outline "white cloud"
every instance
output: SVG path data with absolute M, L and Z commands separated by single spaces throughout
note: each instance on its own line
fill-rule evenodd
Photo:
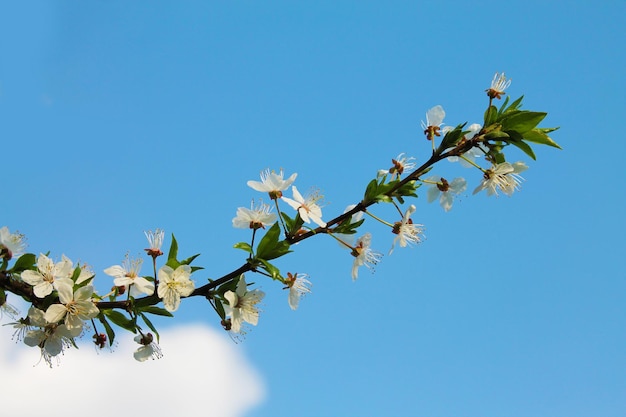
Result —
M 163 358 L 140 363 L 134 360 L 132 353 L 139 345 L 121 331 L 118 345 L 112 353 L 106 349 L 99 353 L 88 343 L 82 343 L 79 349 L 69 348 L 61 358 L 60 365 L 51 369 L 42 361 L 39 365 L 39 350 L 11 340 L 12 326 L 0 327 L 0 391 L 2 395 L 2 415 L 15 417 L 43 415 L 51 417 L 81 414 L 93 417 L 111 417 L 112 410 L 123 411 L 125 415 L 148 415 L 154 417 L 178 415 L 211 415 L 227 417 L 240 416 L 262 402 L 265 396 L 265 387 L 259 375 L 242 354 L 240 346 L 233 343 L 223 334 L 204 325 L 184 324 L 176 328 L 160 329 Z

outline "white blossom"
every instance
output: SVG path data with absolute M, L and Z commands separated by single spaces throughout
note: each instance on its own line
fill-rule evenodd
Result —
M 292 187 L 293 199 L 282 197 L 283 202 L 284 201 L 294 209 L 297 210 L 300 216 L 305 223 L 309 223 L 312 221 L 321 227 L 326 227 L 326 223 L 322 219 L 322 211 L 317 202 L 322 198 L 319 194 L 315 193 L 308 195 L 306 199 L 301 195 L 295 185 Z
M 114 284 L 119 287 L 125 286 L 130 287 L 130 295 L 136 297 L 142 294 L 151 295 L 154 293 L 154 283 L 138 275 L 144 260 L 138 259 L 131 260 L 127 255 L 125 259 L 122 263 L 122 265 L 115 265 L 103 270 L 106 274 L 114 277 Z
M 297 176 L 297 173 L 292 174 L 287 180 L 283 178 L 284 174 L 282 168 L 278 174 L 268 169 L 260 173 L 261 182 L 251 180 L 247 182 L 247 185 L 257 191 L 269 193 L 271 199 L 276 199 L 282 197 L 282 191 L 286 190 L 295 180 Z
M 422 121 L 421 125 L 428 140 L 433 140 L 435 136 L 441 136 L 440 128 L 443 123 L 443 120 L 445 116 L 445 111 L 441 105 L 437 105 L 427 111 L 426 116 L 426 122 Z
M 165 309 L 171 312 L 176 311 L 179 307 L 181 297 L 187 297 L 192 293 L 195 287 L 194 283 L 190 278 L 192 268 L 188 265 L 180 265 L 175 270 L 167 265 L 163 265 L 158 272 L 159 285 L 157 291 L 158 296 L 163 300 Z
M 394 159 L 392 161 L 393 166 L 387 170 L 383 169 L 379 170 L 377 176 L 381 177 L 385 175 L 390 174 L 398 176 L 398 177 L 404 173 L 410 173 L 415 169 L 416 165 L 414 157 L 407 157 L 403 152 Z
M 311 292 L 310 287 L 312 285 L 308 279 L 308 274 L 294 274 L 288 273 L 288 276 L 285 280 L 287 287 L 284 287 L 289 289 L 288 302 L 289 305 L 292 310 L 296 310 L 299 304 L 300 298 Z
M 43 298 L 52 293 L 53 290 L 56 289 L 56 280 L 62 278 L 70 278 L 73 272 L 71 260 L 62 255 L 62 261 L 55 263 L 44 254 L 40 254 L 37 260 L 37 271 L 30 270 L 26 270 L 21 273 L 21 277 L 23 281 L 33 286 L 34 295 L 39 298 Z
M 522 162 L 512 163 L 504 162 L 493 166 L 484 173 L 484 177 L 478 187 L 474 190 L 473 195 L 485 189 L 487 190 L 487 196 L 498 195 L 498 189 L 506 194 L 506 195 L 511 196 L 515 190 L 519 190 L 519 188 L 523 179 L 519 174 L 529 168 Z
M 500 74 L 496 72 L 492 80 L 490 88 L 486 90 L 488 97 L 493 98 L 500 99 L 504 93 L 505 89 L 509 87 L 511 83 L 511 79 L 507 79 L 504 72 Z
M 83 321 L 91 319 L 95 317 L 99 314 L 99 310 L 92 301 L 93 289 L 92 285 L 88 285 L 78 288 L 74 293 L 73 288 L 73 283 L 71 279 L 59 279 L 57 289 L 60 303 L 56 303 L 49 306 L 44 316 L 47 322 L 52 323 L 57 323 L 64 319 L 64 323 L 68 331 L 74 336 L 78 336 L 82 331 L 83 325 Z
M 164 254 L 161 249 L 164 239 L 164 231 L 158 228 L 154 231 L 150 230 L 151 231 L 143 231 L 147 239 L 150 247 L 145 249 L 145 250 L 149 256 L 151 256 L 155 258 Z
M 19 233 L 10 233 L 10 232 L 7 226 L 3 226 L 0 230 L 0 258 L 4 258 L 8 260 L 12 259 L 12 257 L 17 257 L 23 254 L 26 247 L 25 236 Z
M 134 341 L 142 345 L 135 351 L 133 355 L 136 360 L 140 362 L 144 362 L 148 359 L 160 359 L 163 355 L 159 346 L 153 341 L 153 337 L 151 333 L 147 333 L 144 335 L 140 334 L 135 337 Z
M 242 329 L 242 324 L 246 322 L 257 326 L 259 315 L 259 311 L 257 305 L 262 300 L 265 294 L 262 290 L 256 289 L 252 291 L 248 291 L 244 276 L 242 275 L 239 280 L 235 292 L 229 290 L 224 294 L 224 298 L 228 301 L 228 305 L 224 305 L 224 309 L 227 316 L 230 316 L 231 322 L 231 326 L 230 330 L 236 333 L 241 333 Z
M 353 249 L 352 254 L 355 258 L 353 263 L 352 272 L 352 279 L 355 280 L 358 278 L 358 268 L 364 265 L 373 272 L 374 270 L 374 266 L 381 260 L 383 255 L 381 253 L 374 251 L 370 248 L 371 242 L 371 233 L 367 232 L 358 239 Z
M 433 176 L 424 180 L 431 183 L 427 191 L 427 199 L 430 204 L 438 198 L 441 206 L 447 212 L 452 208 L 454 197 L 465 191 L 467 186 L 466 180 L 460 177 L 456 178 L 450 183 L 443 178 Z
M 423 225 L 419 224 L 413 224 L 412 219 L 409 217 L 415 212 L 416 208 L 414 205 L 410 205 L 403 216 L 401 222 L 397 222 L 394 226 L 392 231 L 397 235 L 392 244 L 389 254 L 393 252 L 395 246 L 397 243 L 401 247 L 406 247 L 407 245 L 422 242 Z
M 251 203 L 251 208 L 238 207 L 236 217 L 231 220 L 234 228 L 255 229 L 264 228 L 272 224 L 276 221 L 276 216 L 274 213 L 270 213 L 272 207 L 261 202 L 258 206 L 254 207 L 254 203 Z
M 72 332 L 70 332 L 64 324 L 57 325 L 55 324 L 48 324 L 43 327 L 35 329 L 28 330 L 24 337 L 24 343 L 29 346 L 33 347 L 38 346 L 41 350 L 42 359 L 50 366 L 52 366 L 52 358 L 55 357 L 61 353 L 68 347 L 72 346 L 73 338 Z

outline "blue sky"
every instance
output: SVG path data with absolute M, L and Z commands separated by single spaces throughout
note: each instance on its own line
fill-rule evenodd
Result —
M 320 188 L 325 196 L 324 218 L 331 218 L 362 198 L 366 183 L 402 151 L 424 161 L 430 151 L 419 126 L 428 108 L 440 103 L 446 110 L 446 124 L 480 122 L 488 100 L 484 93 L 495 71 L 503 71 L 514 80 L 508 91 L 513 98 L 525 94 L 525 108 L 549 113 L 543 125 L 562 127 L 552 136 L 564 149 L 536 148 L 537 162 L 520 153 L 508 157 L 529 164 L 521 192 L 497 198 L 471 194 L 481 173 L 444 162 L 432 172 L 468 178 L 468 193 L 447 213 L 420 194 L 414 219 L 425 225 L 427 238 L 420 246 L 386 255 L 373 275 L 362 270 L 358 282 L 350 280 L 352 258 L 326 235 L 306 241 L 276 263 L 282 270 L 309 273 L 314 290 L 293 313 L 279 285 L 250 275 L 267 294 L 260 322 L 239 345 L 230 342 L 206 302 L 188 299 L 174 319 L 159 324 L 174 336 L 176 326 L 199 326 L 244 361 L 255 388 L 246 408 L 228 410 L 233 416 L 619 416 L 626 407 L 624 219 L 623 155 L 626 148 L 618 130 L 624 114 L 624 34 L 626 7 L 623 1 L 585 2 L 301 2 L 211 2 L 36 1 L 0 5 L 0 130 L 5 178 L 1 224 L 27 235 L 30 250 L 87 262 L 98 273 L 95 284 L 105 292 L 111 281 L 101 270 L 120 262 L 125 254 L 139 255 L 145 246 L 143 231 L 159 227 L 177 236 L 182 255 L 202 254 L 197 263 L 207 269 L 193 276 L 197 284 L 224 274 L 242 264 L 245 255 L 231 246 L 250 237 L 230 225 L 237 208 L 261 196 L 245 185 L 267 167 L 298 173 L 298 189 Z M 373 247 L 386 254 L 394 235 L 369 220 L 363 228 L 374 233 Z M 79 350 L 88 365 L 105 355 L 118 356 L 120 370 L 134 359 L 120 346 L 117 352 L 95 355 L 90 347 Z M 199 387 L 224 377 L 216 372 L 195 373 L 187 362 L 179 362 L 190 369 L 187 384 Z M 206 345 L 206 357 L 197 354 L 193 361 L 209 367 L 223 351 Z M 5 340 L 0 349 L 17 349 L 36 362 L 38 353 Z M 176 368 L 179 360 L 163 339 L 164 360 Z M 376 207 L 375 213 L 394 221 L 389 207 Z M 218 403 L 219 388 L 204 394 Z M 32 371 L 17 368 L 15 378 Z M 239 397 L 235 378 L 232 401 Z M 132 365 L 138 379 L 145 371 Z

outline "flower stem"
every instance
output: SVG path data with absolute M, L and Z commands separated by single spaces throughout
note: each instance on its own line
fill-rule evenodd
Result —
M 393 228 L 393 225 L 390 223 L 374 215 L 368 211 L 365 211 L 365 215 L 366 214 L 378 221 L 388 226 Z

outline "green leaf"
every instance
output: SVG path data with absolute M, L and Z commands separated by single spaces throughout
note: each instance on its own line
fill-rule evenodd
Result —
M 189 265 L 201 254 L 196 254 L 192 256 L 185 259 L 181 261 L 180 262 L 181 265 Z
M 503 103 L 498 112 L 498 117 L 501 117 L 502 115 L 516 111 L 520 108 L 522 101 L 524 96 L 522 94 L 522 96 L 515 100 L 511 105 L 507 107 L 508 102 L 510 97 L 508 95 L 505 99 Z
M 563 149 L 559 145 L 550 138 L 550 137 L 546 134 L 559 128 L 537 128 L 527 132 L 523 134 L 524 140 L 535 143 L 545 145 L 551 146 L 559 149 Z
M 464 136 L 463 127 L 468 123 L 464 123 L 457 126 L 452 130 L 447 132 L 441 142 L 437 150 L 437 153 L 440 153 L 451 147 L 455 146 Z
M 372 179 L 368 184 L 364 195 L 364 199 L 363 203 L 368 205 L 371 201 L 375 201 L 379 193 L 378 192 L 379 184 L 377 180 L 378 179 Z
M 489 126 L 495 122 L 497 118 L 498 114 L 498 111 L 496 107 L 492 105 L 485 111 L 484 118 L 484 122 L 483 126 Z
M 100 314 L 98 317 L 99 320 L 103 325 L 107 334 L 108 339 L 109 343 L 109 346 L 112 346 L 115 338 L 115 333 L 113 329 L 108 322 L 103 314 Z
M 272 264 L 263 259 L 260 259 L 260 263 L 261 262 L 263 266 L 262 266 L 274 280 L 279 280 L 283 277 L 281 277 L 279 269 Z
M 128 319 L 126 316 L 119 312 L 114 310 L 108 310 L 103 312 L 111 321 L 120 327 L 121 327 L 136 334 L 136 323 L 132 320 Z
M 252 253 L 252 248 L 249 243 L 243 242 L 238 242 L 233 246 L 234 248 L 243 250 L 249 253 Z
M 534 160 L 536 160 L 536 157 L 531 147 L 526 143 L 521 140 L 513 140 L 513 139 L 508 142 L 520 149 Z
M 284 241 L 279 241 L 279 237 L 281 232 L 280 227 L 277 222 L 269 229 L 258 244 L 257 249 L 256 257 L 261 259 L 268 260 L 274 259 L 284 255 L 290 252 L 289 248 L 290 246 L 288 242 Z
M 222 303 L 219 299 L 215 298 L 214 299 L 215 303 L 215 307 L 217 312 L 221 319 L 225 319 L 226 316 L 224 308 Z
M 169 266 L 169 262 L 173 260 L 177 264 L 178 264 L 177 257 L 178 249 L 178 245 L 176 240 L 174 234 L 172 234 L 172 240 L 170 248 L 168 255 L 168 263 L 167 263 Z
M 522 111 L 511 115 L 505 115 L 500 121 L 502 125 L 501 131 L 516 131 L 522 135 L 527 132 L 533 129 L 546 117 L 547 113 L 541 112 Z
M 12 272 L 19 272 L 23 271 L 32 267 L 36 264 L 36 256 L 31 253 L 26 253 L 19 257 L 16 261 L 12 269 L 11 268 Z
M 152 323 L 142 312 L 139 313 L 145 323 L 155 334 L 157 338 L 157 343 L 161 342 L 160 341 L 160 336 L 154 325 Z
M 510 137 L 508 133 L 498 130 L 497 131 L 493 131 L 484 135 L 484 139 L 487 140 L 505 140 L 509 138 Z
M 173 317 L 173 314 L 165 309 L 159 307 L 153 306 L 151 306 L 141 307 L 140 312 L 142 312 L 156 315 L 169 317 Z

